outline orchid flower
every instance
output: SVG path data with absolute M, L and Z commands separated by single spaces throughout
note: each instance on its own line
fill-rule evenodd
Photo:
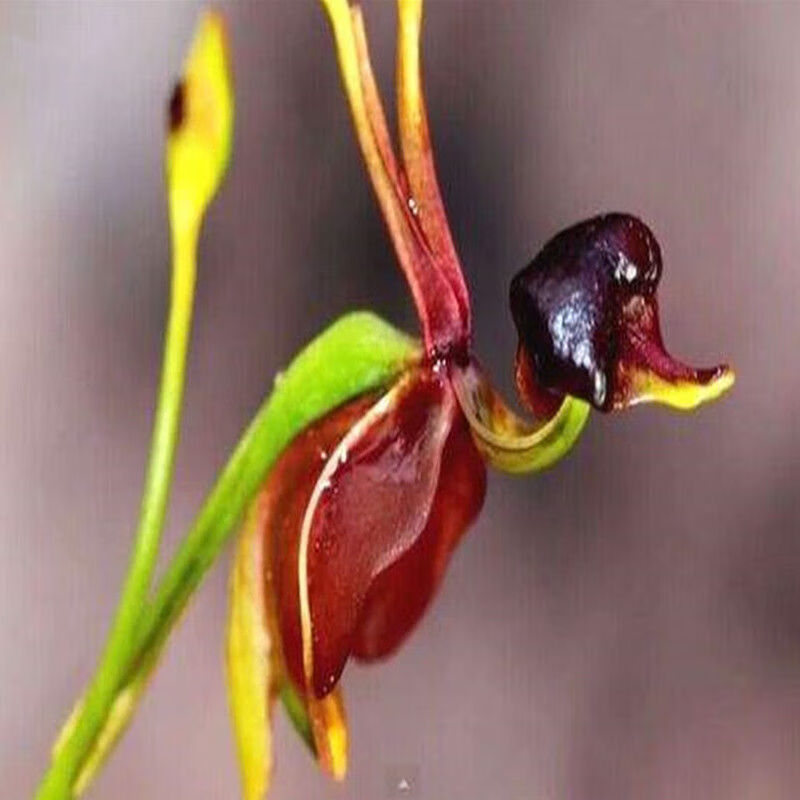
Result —
M 361 10 L 344 0 L 321 0 L 332 27 L 343 85 L 366 168 L 419 317 L 419 341 L 368 312 L 353 312 L 334 322 L 295 356 L 242 435 L 158 583 L 153 582 L 178 436 L 196 279 L 196 251 L 205 211 L 223 180 L 231 152 L 234 108 L 227 39 L 219 14 L 204 14 L 169 106 L 165 169 L 173 255 L 170 305 L 149 464 L 131 560 L 117 611 L 96 673 L 61 730 L 36 796 L 40 800 L 73 800 L 88 788 L 131 720 L 173 630 L 240 517 L 244 517 L 233 566 L 226 656 L 230 702 L 246 800 L 265 797 L 272 768 L 271 713 L 277 697 L 326 772 L 341 780 L 347 768 L 347 727 L 339 680 L 350 657 L 371 663 L 394 652 L 417 625 L 441 583 L 452 551 L 482 509 L 488 465 L 514 474 L 546 469 L 571 450 L 593 409 L 606 413 L 649 401 L 686 410 L 717 397 L 732 385 L 735 375 L 726 365 L 698 371 L 675 360 L 665 350 L 660 332 L 656 292 L 662 270 L 660 246 L 645 223 L 628 214 L 604 214 L 558 233 L 511 283 L 511 313 L 519 335 L 515 369 L 516 383 L 531 420 L 518 416 L 495 390 L 473 353 L 470 299 L 446 216 L 435 170 L 420 73 L 421 0 L 398 0 L 397 96 L 400 148 L 395 152 L 372 69 Z
M 511 284 L 511 309 L 519 336 L 515 375 L 522 400 L 534 417 L 530 422 L 520 419 L 492 386 L 472 352 L 470 298 L 446 216 L 435 170 L 420 73 L 421 0 L 398 0 L 397 92 L 400 153 L 395 153 L 372 69 L 361 10 L 344 0 L 322 0 L 332 27 L 342 80 L 364 163 L 419 317 L 421 343 L 408 343 L 402 366 L 387 383 L 353 397 L 299 432 L 278 458 L 252 505 L 241 533 L 233 570 L 227 659 L 231 702 L 247 800 L 265 796 L 271 767 L 270 722 L 272 700 L 279 695 L 325 771 L 341 780 L 347 766 L 347 731 L 339 679 L 349 658 L 372 662 L 392 654 L 419 622 L 443 578 L 451 553 L 480 512 L 486 491 L 486 464 L 511 472 L 535 471 L 550 466 L 572 448 L 593 408 L 607 412 L 649 401 L 687 410 L 716 397 L 733 384 L 733 372 L 726 365 L 700 371 L 679 363 L 665 351 L 660 334 L 656 293 L 662 270 L 660 249 L 649 227 L 629 214 L 606 214 L 578 224 L 555 236 Z

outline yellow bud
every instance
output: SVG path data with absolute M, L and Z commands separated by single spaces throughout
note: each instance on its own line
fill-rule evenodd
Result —
M 166 160 L 170 218 L 175 236 L 179 236 L 198 226 L 203 212 L 216 191 L 225 172 L 231 152 L 233 125 L 233 95 L 225 27 L 221 16 L 214 12 L 205 12 L 201 18 L 185 65 L 183 77 L 175 87 L 169 106 L 169 126 Z

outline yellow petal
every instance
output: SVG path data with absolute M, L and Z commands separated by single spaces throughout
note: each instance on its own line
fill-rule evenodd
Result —
M 273 666 L 272 647 L 267 625 L 264 592 L 264 539 L 260 525 L 262 498 L 257 497 L 248 514 L 238 542 L 231 578 L 226 658 L 229 700 L 233 722 L 245 800 L 259 800 L 267 794 L 272 766 L 270 715 L 276 679 Z
M 348 732 L 343 700 L 340 688 L 337 687 L 322 699 L 314 698 L 313 691 L 308 693 L 307 706 L 319 761 L 324 770 L 336 780 L 341 781 L 346 776 L 348 751 Z
M 719 375 L 706 383 L 687 380 L 668 381 L 650 370 L 633 370 L 630 379 L 634 399 L 631 404 L 648 403 L 657 403 L 682 411 L 690 411 L 705 403 L 715 400 L 731 388 L 735 381 L 735 372 L 729 367 L 720 370 Z

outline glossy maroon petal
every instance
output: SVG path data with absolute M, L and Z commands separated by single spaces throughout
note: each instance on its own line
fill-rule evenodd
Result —
M 312 644 L 310 660 L 314 695 L 322 698 L 336 682 L 350 653 L 368 661 L 386 655 L 396 648 L 422 616 L 442 578 L 452 550 L 481 507 L 485 491 L 485 466 L 475 447 L 446 374 L 427 367 L 412 372 L 381 399 L 366 396 L 341 407 L 299 435 L 276 463 L 266 484 L 265 534 L 270 540 L 272 571 L 264 580 L 271 590 L 287 672 L 300 689 L 307 689 L 301 597 L 305 587 L 308 608 L 307 643 Z
M 416 622 L 430 598 L 452 546 L 479 507 L 484 492 L 483 467 L 463 428 L 463 421 L 447 376 L 434 369 L 424 368 L 410 374 L 363 416 L 338 446 L 320 476 L 304 519 L 298 554 L 300 605 L 304 652 L 304 674 L 315 696 L 322 697 L 335 685 L 347 659 L 356 647 L 366 656 L 383 654 L 396 645 Z M 466 473 L 444 474 L 443 463 L 451 471 L 453 458 L 469 459 Z M 448 514 L 446 490 L 456 489 L 454 501 L 465 506 Z M 420 597 L 405 597 L 395 611 L 386 605 L 407 591 Z M 462 490 L 471 494 L 467 502 L 457 494 Z
M 548 419 L 554 416 L 565 396 L 563 392 L 549 390 L 540 385 L 533 374 L 532 365 L 532 360 L 520 341 L 517 348 L 514 367 L 514 376 L 520 399 L 532 414 L 537 418 Z
M 369 661 L 389 655 L 398 647 L 418 622 L 434 595 L 443 577 L 451 554 L 465 531 L 478 515 L 484 500 L 486 484 L 486 465 L 476 449 L 465 418 L 460 413 L 454 422 L 443 452 L 439 482 L 426 526 L 416 542 L 405 555 L 375 578 L 365 598 L 353 642 L 353 655 L 362 660 Z
M 304 519 L 298 557 L 300 601 L 304 641 L 304 673 L 317 697 L 324 696 L 335 684 L 350 653 L 361 609 L 373 580 L 405 554 L 413 546 L 425 528 L 439 478 L 441 457 L 457 409 L 452 390 L 444 376 L 425 368 L 407 376 L 363 416 L 342 441 L 321 474 Z
M 271 565 L 271 572 L 265 576 L 268 605 L 273 608 L 279 627 L 282 653 L 289 674 L 300 689 L 304 689 L 302 650 L 298 596 L 298 547 L 303 518 L 315 485 L 328 457 L 355 422 L 375 403 L 376 396 L 365 396 L 345 404 L 299 434 L 280 457 L 270 472 L 264 491 L 264 535 L 270 540 L 271 556 L 266 563 Z

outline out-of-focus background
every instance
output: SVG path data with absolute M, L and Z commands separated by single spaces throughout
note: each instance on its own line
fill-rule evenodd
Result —
M 593 421 L 575 453 L 546 475 L 517 479 L 492 474 L 485 511 L 457 554 L 434 608 L 401 652 L 385 665 L 345 672 L 352 736 L 350 776 L 341 788 L 324 780 L 278 713 L 276 800 L 422 798 L 429 800 L 790 800 L 800 787 L 800 423 L 800 268 L 800 5 L 763 3 L 510 3 L 431 2 L 425 28 L 425 77 L 443 191 L 473 295 L 478 353 L 508 389 L 515 338 L 505 300 L 509 279 L 557 229 L 601 210 L 632 210 L 653 225 L 666 255 L 661 316 L 672 351 L 700 363 L 729 358 L 740 376 L 734 391 L 720 403 L 688 417 L 652 409 Z M 161 159 L 165 105 L 199 10 L 192 4 L 3 4 L 0 8 L 0 765 L 4 798 L 30 797 L 55 732 L 95 663 L 127 560 L 146 454 L 166 300 L 168 252 Z M 236 75 L 237 125 L 233 167 L 203 232 L 197 312 L 183 432 L 165 547 L 173 547 L 245 422 L 296 349 L 347 308 L 371 306 L 400 325 L 415 326 L 411 306 L 360 164 L 322 11 L 311 0 L 227 5 Z M 226 709 L 221 655 L 226 599 L 227 552 L 187 614 L 135 723 L 92 793 L 95 798 L 235 798 L 238 787 Z M 392 94 L 394 14 L 391 4 L 366 1 L 366 18 L 387 102 Z

